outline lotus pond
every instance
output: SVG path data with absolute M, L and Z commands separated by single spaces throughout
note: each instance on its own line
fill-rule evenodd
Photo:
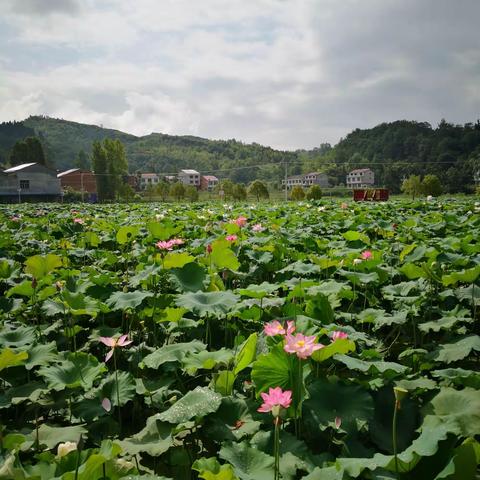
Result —
M 341 205 L 337 202 L 243 205 L 13 205 L 0 207 L 0 479 L 52 480 L 179 479 L 232 480 L 451 479 L 466 480 L 478 478 L 480 421 L 479 324 L 480 298 L 480 209 L 472 199 L 445 202 L 400 202 Z

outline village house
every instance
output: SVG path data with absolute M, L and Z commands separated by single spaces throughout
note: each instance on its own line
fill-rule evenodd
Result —
M 307 174 L 295 175 L 287 177 L 287 189 L 290 189 L 296 186 L 305 187 L 309 187 L 313 185 L 318 185 L 323 188 L 325 188 L 329 186 L 328 178 L 326 174 L 318 172 L 312 172 Z M 285 186 L 285 180 L 282 180 L 282 186 Z
M 57 177 L 56 171 L 39 163 L 34 162 L 19 165 L 12 167 L 0 172 L 0 200 L 4 202 L 39 201 L 45 201 L 58 200 L 61 196 L 61 186 L 60 181 Z
M 93 172 L 86 170 L 82 170 L 78 168 L 73 168 L 57 174 L 57 177 L 60 181 L 62 189 L 69 188 L 81 193 L 83 199 L 87 199 L 90 201 L 96 201 L 97 188 L 95 175 Z
M 201 176 L 199 172 L 195 170 L 189 169 L 182 169 L 178 174 L 178 178 L 179 182 L 187 186 L 192 185 L 190 186 L 195 186 L 198 190 L 200 187 L 200 182 L 201 184 L 200 178 Z
M 329 184 L 328 177 L 326 174 L 318 172 L 312 172 L 304 175 L 304 186 L 318 185 L 319 186 L 323 188 L 325 188 L 329 187 Z
M 212 175 L 203 175 L 201 176 L 200 189 L 202 190 L 213 191 L 216 186 L 218 185 L 219 181 L 217 177 Z
M 351 171 L 346 177 L 346 184 L 348 188 L 359 188 L 370 187 L 374 186 L 375 181 L 374 180 L 374 173 L 371 169 L 367 168 L 357 169 Z
M 141 173 L 140 176 L 140 189 L 142 190 L 146 190 L 148 186 L 153 186 L 153 187 L 157 186 L 160 181 L 160 177 L 158 174 L 154 173 Z

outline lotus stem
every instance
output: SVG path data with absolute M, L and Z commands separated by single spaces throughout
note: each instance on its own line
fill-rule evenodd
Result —
M 115 374 L 116 389 L 117 403 L 118 418 L 119 424 L 119 432 L 121 435 L 122 427 L 121 417 L 120 404 L 119 387 L 118 374 L 116 358 L 116 349 L 113 349 L 114 366 Z
M 279 480 L 280 478 L 279 466 L 280 448 L 280 440 L 279 442 L 280 431 L 281 417 L 275 417 L 274 422 L 275 427 L 274 432 L 274 480 Z
M 395 471 L 397 479 L 398 479 L 399 469 L 398 471 L 398 466 L 397 443 L 397 413 L 400 407 L 400 404 L 398 400 L 396 400 L 394 405 L 394 409 L 392 427 L 392 438 L 393 448 L 395 463 Z

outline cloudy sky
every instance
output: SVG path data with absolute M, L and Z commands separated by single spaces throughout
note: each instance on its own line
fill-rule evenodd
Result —
M 22 119 L 35 113 L 114 128 L 139 135 L 157 132 L 194 135 L 222 139 L 231 138 L 289 149 L 314 147 L 325 141 L 335 143 L 354 128 L 367 128 L 382 122 L 403 119 L 428 121 L 435 125 L 443 118 L 455 123 L 475 122 L 480 116 L 480 0 L 0 0 L 2 11 L 0 18 L 0 121 Z

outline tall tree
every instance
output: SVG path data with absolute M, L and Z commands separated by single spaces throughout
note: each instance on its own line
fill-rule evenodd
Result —
M 105 150 L 102 145 L 99 141 L 94 141 L 92 147 L 92 167 L 95 174 L 97 190 L 98 201 L 102 202 L 109 198 L 108 191 L 109 187 L 107 165 L 107 158 Z
M 75 166 L 80 169 L 83 170 L 88 170 L 91 168 L 91 164 L 89 156 L 86 153 L 82 148 L 78 153 L 78 154 L 75 161 Z
M 125 177 L 128 173 L 128 164 L 123 144 L 119 140 L 105 139 L 103 143 L 98 142 L 94 142 L 92 148 L 92 164 L 97 180 L 97 192 L 99 201 L 112 200 L 118 199 L 123 186 Z
M 25 139 L 17 141 L 13 147 L 10 156 L 10 164 L 14 166 L 26 163 L 38 163 L 42 165 L 46 165 L 46 159 L 42 144 L 37 137 L 29 137 Z
M 412 175 L 403 181 L 402 185 L 401 190 L 406 194 L 412 195 L 412 199 L 414 200 L 416 196 L 420 194 L 422 190 L 421 177 L 418 175 Z

